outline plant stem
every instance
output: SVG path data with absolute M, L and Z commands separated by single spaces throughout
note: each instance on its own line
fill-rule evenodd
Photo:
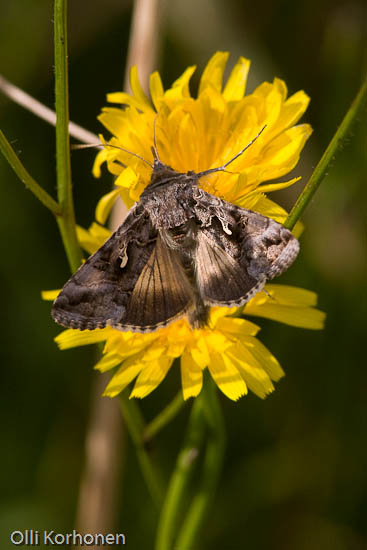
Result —
M 157 509 L 160 509 L 163 499 L 163 486 L 159 472 L 153 463 L 144 444 L 142 435 L 145 427 L 145 423 L 139 407 L 135 400 L 130 400 L 125 390 L 120 397 L 120 405 L 123 417 L 134 445 L 139 463 L 149 491 Z
M 339 127 L 333 137 L 305 187 L 292 209 L 284 224 L 285 227 L 291 230 L 302 214 L 322 181 L 325 175 L 330 162 L 337 152 L 356 118 L 360 115 L 365 105 L 367 98 L 367 77 L 363 83 L 357 95 Z
M 47 208 L 57 217 L 61 215 L 61 210 L 57 202 L 32 178 L 23 165 L 3 133 L 0 130 L 0 149 L 8 162 L 18 177 L 25 185 L 40 201 Z
M 155 550 L 173 550 L 174 546 L 174 541 L 181 513 L 191 476 L 197 461 L 197 456 L 201 447 L 205 431 L 205 421 L 201 397 L 200 395 L 195 401 L 192 407 L 186 438 L 182 448 L 177 458 L 176 466 L 171 478 L 164 503 L 158 527 Z
M 72 192 L 70 157 L 70 149 L 68 128 L 69 120 L 68 89 L 67 60 L 67 0 L 55 0 L 54 9 L 54 36 L 55 58 L 55 95 L 56 117 L 56 150 L 57 186 L 58 200 L 62 215 L 57 218 L 58 224 L 71 270 L 75 271 L 81 263 L 82 257 L 76 234 L 74 210 Z
M 143 438 L 145 442 L 149 441 L 173 419 L 178 413 L 182 408 L 185 403 L 183 399 L 181 390 L 176 396 L 145 428 L 143 434 Z
M 212 379 L 207 377 L 206 382 L 203 388 L 203 411 L 209 430 L 200 485 L 195 495 L 190 504 L 187 515 L 183 523 L 176 541 L 175 550 L 185 550 L 193 548 L 201 528 L 206 518 L 217 487 L 224 457 L 226 436 L 225 435 L 225 427 L 216 387 Z

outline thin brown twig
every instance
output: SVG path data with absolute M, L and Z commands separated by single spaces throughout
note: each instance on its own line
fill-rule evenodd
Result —
M 86 459 L 80 487 L 76 524 L 79 532 L 106 533 L 112 532 L 115 523 L 120 483 L 122 450 L 124 446 L 124 434 L 118 400 L 112 400 L 100 397 L 109 380 L 108 374 L 97 374 L 92 392 L 90 418 L 89 425 L 87 431 L 85 447 Z
M 145 92 L 148 92 L 149 76 L 155 68 L 156 61 L 158 56 L 160 32 L 160 25 L 162 17 L 163 5 L 162 0 L 135 0 L 134 5 L 127 60 L 124 81 L 124 88 L 129 94 L 131 91 L 129 81 L 129 76 L 130 68 L 135 65 L 138 67 L 140 81 Z
M 53 126 L 56 126 L 56 112 L 47 107 L 0 75 L 0 90 L 3 94 L 16 103 Z M 98 136 L 76 124 L 77 123 L 69 122 L 69 131 L 70 135 L 79 141 L 87 144 L 100 142 Z

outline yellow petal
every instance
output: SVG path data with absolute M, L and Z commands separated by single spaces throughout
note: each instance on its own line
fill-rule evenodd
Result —
M 223 96 L 226 101 L 236 101 L 240 100 L 244 96 L 250 64 L 250 60 L 243 57 L 240 57 L 238 61 L 232 71 L 228 79 L 223 92 Z
M 232 361 L 235 364 L 244 380 L 250 390 L 261 398 L 265 398 L 267 394 L 271 393 L 274 389 L 274 387 L 269 376 L 251 353 L 247 350 L 246 346 L 239 342 L 236 347 L 234 346 L 227 351 L 228 359 Z
M 138 109 L 140 107 L 140 103 L 139 100 L 125 92 L 114 92 L 112 93 L 108 93 L 107 96 L 107 101 L 110 103 L 118 103 L 124 105 L 133 106 Z
M 146 363 L 153 362 L 157 360 L 164 354 L 166 354 L 167 349 L 167 345 L 162 345 L 161 340 L 162 339 L 157 339 L 148 347 L 147 347 L 144 353 L 144 362 Z
M 90 226 L 88 230 L 88 231 L 90 235 L 98 245 L 98 248 L 104 244 L 105 242 L 112 234 L 111 230 L 95 222 L 93 222 Z
M 231 344 L 231 340 L 224 334 L 218 330 L 205 330 L 205 343 L 209 350 L 214 350 L 220 352 L 225 351 Z
M 181 376 L 183 396 L 184 400 L 188 399 L 190 397 L 196 397 L 200 393 L 202 386 L 203 380 L 202 369 L 193 361 L 192 356 L 188 353 L 184 353 L 181 358 Z
M 130 360 L 126 360 L 116 373 L 112 378 L 106 388 L 103 394 L 105 396 L 114 397 L 124 390 L 127 385 L 139 374 L 144 366 L 141 355 L 137 357 L 131 358 Z
M 199 368 L 204 369 L 208 364 L 210 360 L 210 357 L 207 345 L 206 346 L 205 336 L 203 336 L 198 338 L 196 345 L 191 347 L 190 351 L 192 359 Z
M 165 91 L 164 96 L 164 104 L 162 101 L 162 105 L 166 105 L 169 111 L 174 111 L 175 109 L 179 109 L 181 117 L 187 110 L 186 106 L 190 101 L 189 81 L 196 68 L 195 65 L 187 68 L 183 74 L 174 82 L 171 88 Z
M 126 126 L 127 125 L 126 116 L 125 112 L 121 109 L 108 107 L 103 109 L 101 113 L 97 118 L 113 135 L 117 136 L 124 135 Z M 107 156 L 112 152 L 106 148 Z
M 254 90 L 253 95 L 256 97 L 263 97 L 266 101 L 275 93 L 279 94 L 282 101 L 284 101 L 286 97 L 287 93 L 287 88 L 285 82 L 278 78 L 274 78 L 273 83 L 265 82 L 261 84 Z
M 196 69 L 196 66 L 189 66 L 184 72 L 173 84 L 172 87 L 173 88 L 177 90 L 180 90 L 180 93 L 181 97 L 190 97 L 189 86 L 189 82 L 192 76 Z
M 106 149 L 104 149 L 98 152 L 93 165 L 92 172 L 93 176 L 97 178 L 101 177 L 101 165 L 106 161 L 107 157 L 107 153 Z
M 148 183 L 140 179 L 137 173 L 130 167 L 128 167 L 122 171 L 115 181 L 115 185 L 119 188 L 120 197 L 127 208 L 131 208 L 135 201 L 136 202 Z
M 260 193 L 255 189 L 247 194 L 237 197 L 234 203 L 243 208 L 247 208 L 247 209 L 255 211 L 265 215 L 264 212 L 267 208 L 263 204 L 263 200 L 269 200 L 270 204 L 273 202 L 266 198 L 264 194 Z M 287 214 L 286 211 L 282 209 L 284 213 L 284 220 Z
M 203 72 L 200 82 L 198 96 L 200 97 L 207 87 L 212 88 L 220 93 L 221 93 L 222 89 L 223 74 L 228 59 L 229 53 L 227 52 L 216 52 L 209 61 Z
M 288 92 L 286 84 L 284 81 L 276 77 L 275 77 L 273 81 L 273 84 L 276 89 L 281 96 L 283 103 L 286 99 L 287 95 Z
M 182 355 L 185 349 L 187 344 L 186 341 L 178 341 L 176 342 L 168 342 L 168 347 L 166 351 L 167 355 L 174 358 L 179 357 Z
M 256 359 L 258 363 L 265 371 L 269 376 L 272 380 L 277 381 L 285 375 L 285 374 L 279 363 L 275 357 L 271 353 L 262 343 L 261 341 L 257 339 L 252 337 L 248 337 L 245 342 L 246 348 L 251 352 L 252 356 Z
M 139 179 L 139 177 L 136 173 L 131 167 L 127 167 L 127 168 L 123 170 L 116 180 L 115 183 L 116 186 L 121 187 L 128 189 L 135 187 Z
M 196 144 L 193 138 L 193 134 L 195 133 L 195 129 L 193 126 L 193 122 L 191 117 L 187 113 L 182 119 L 178 131 L 177 139 L 179 147 L 181 158 L 182 165 L 186 166 L 194 171 L 198 170 L 198 165 L 194 162 L 197 158 L 196 151 Z
M 222 94 L 216 90 L 208 88 L 201 94 L 200 100 L 206 108 L 206 113 L 203 114 L 207 116 L 207 130 L 211 136 L 215 137 L 218 142 L 218 134 L 219 128 L 222 132 L 224 127 L 218 123 L 223 121 L 223 115 L 226 111 L 228 107 L 226 102 L 224 99 Z M 223 147 L 221 153 L 224 154 Z M 230 157 L 233 156 L 231 151 Z M 209 113 L 211 115 L 208 117 Z
M 232 336 L 240 339 L 245 336 L 255 336 L 261 328 L 246 320 L 233 317 L 223 317 L 218 320 L 216 327 L 219 331 L 224 332 L 228 336 Z
M 318 330 L 324 328 L 325 317 L 325 313 L 313 307 L 316 303 L 317 295 L 313 292 L 304 289 L 283 285 L 267 285 L 266 289 L 270 296 L 263 291 L 257 294 L 246 306 L 244 311 L 246 315 L 252 315 L 264 317 L 290 325 L 310 329 Z
M 159 333 L 162 337 L 164 336 L 167 340 L 169 344 L 174 346 L 179 345 L 183 342 L 194 342 L 194 333 L 191 328 L 186 318 L 182 318 L 174 322 L 161 330 Z
M 280 115 L 277 121 L 277 127 L 280 128 L 285 129 L 290 127 L 297 123 L 306 110 L 309 104 L 310 100 L 309 96 L 303 91 L 298 91 L 286 100 L 283 105 Z
M 76 226 L 77 238 L 81 247 L 85 250 L 90 254 L 94 253 L 99 247 L 98 245 L 92 237 L 89 231 L 80 226 Z
M 169 357 L 161 357 L 157 360 L 152 362 L 147 366 L 144 365 L 144 369 L 140 373 L 137 379 L 130 397 L 143 398 L 152 392 L 161 382 L 165 377 L 173 361 L 173 359 Z
M 106 354 L 98 361 L 94 367 L 94 369 L 98 370 L 101 372 L 105 372 L 111 369 L 120 364 L 121 364 L 122 360 L 121 356 L 112 353 L 110 354 Z
M 223 357 L 218 353 L 212 352 L 208 368 L 212 377 L 219 388 L 226 396 L 233 400 L 238 400 L 243 395 L 247 393 L 246 385 L 241 376 L 238 370 L 231 361 L 225 361 Z
M 135 98 L 139 103 L 139 109 L 143 111 L 152 111 L 152 107 L 150 103 L 139 82 L 137 66 L 132 66 L 130 70 L 130 83 L 131 89 Z
M 153 103 L 158 113 L 160 107 L 160 103 L 164 95 L 164 90 L 161 78 L 158 72 L 156 71 L 150 75 L 150 92 Z
M 261 160 L 262 172 L 262 180 L 265 181 L 271 179 L 275 179 L 282 176 L 294 168 L 298 161 L 300 153 L 306 141 L 310 136 L 312 132 L 311 127 L 307 124 L 297 126 L 293 127 L 283 132 L 266 146 L 263 150 L 263 155 Z
M 260 195 L 258 200 L 255 204 L 256 211 L 280 223 L 284 222 L 288 215 L 287 211 L 276 203 L 270 199 L 269 199 L 263 195 Z
M 110 230 L 94 222 L 93 222 L 87 231 L 80 226 L 77 226 L 77 237 L 80 244 L 89 254 L 92 254 L 98 250 L 106 241 L 112 234 Z
M 266 287 L 267 292 L 271 295 L 271 299 L 265 292 L 259 292 L 258 297 L 259 303 L 272 302 L 276 301 L 284 305 L 296 305 L 302 307 L 312 307 L 317 305 L 318 298 L 316 293 L 307 289 L 287 285 L 273 284 L 267 284 Z
M 55 341 L 61 350 L 68 349 L 74 347 L 102 342 L 107 338 L 110 328 L 105 328 L 101 329 L 96 329 L 92 331 L 82 331 L 75 329 L 68 329 L 56 336 Z
M 266 184 L 258 186 L 257 190 L 260 192 L 264 193 L 268 193 L 274 191 L 278 191 L 289 187 L 301 179 L 301 177 L 296 177 L 285 182 L 281 182 L 270 184 Z
M 228 307 L 213 307 L 210 309 L 210 313 L 209 326 L 211 327 L 215 327 L 219 319 L 226 316 L 230 316 L 234 314 L 235 313 L 237 308 L 235 307 L 230 308 Z
M 109 336 L 105 346 L 104 353 L 116 353 L 123 359 L 131 358 L 133 356 L 137 357 L 139 353 L 142 353 L 141 357 L 144 357 L 145 352 L 154 341 L 158 339 L 157 333 L 142 334 L 129 332 L 121 332 L 117 330 L 113 330 Z
M 95 215 L 98 223 L 103 224 L 105 223 L 110 212 L 116 200 L 119 195 L 119 189 L 115 189 L 110 192 L 104 195 L 98 202 Z
M 41 296 L 43 300 L 48 301 L 54 301 L 60 293 L 61 289 L 56 289 L 58 290 L 47 290 L 41 291 Z
M 265 114 L 264 118 L 260 121 L 262 125 L 267 125 L 267 128 L 277 127 L 277 122 L 282 109 L 283 99 L 284 90 L 280 87 L 276 85 L 272 85 L 266 97 L 264 106 Z M 267 133 L 269 135 L 269 129 Z

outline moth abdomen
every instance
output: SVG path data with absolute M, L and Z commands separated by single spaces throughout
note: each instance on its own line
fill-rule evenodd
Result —
M 201 329 L 207 327 L 209 322 L 210 306 L 206 304 L 200 299 L 195 302 L 195 308 L 189 313 L 188 318 L 190 324 L 192 328 L 197 329 Z

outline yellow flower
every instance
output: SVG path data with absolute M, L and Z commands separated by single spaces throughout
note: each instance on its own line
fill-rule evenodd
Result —
M 294 183 L 299 177 L 283 183 L 263 183 L 286 175 L 298 162 L 300 153 L 312 130 L 309 124 L 294 125 L 304 113 L 309 103 L 309 98 L 302 90 L 287 98 L 286 84 L 276 77 L 272 83 L 266 82 L 257 87 L 253 93 L 244 96 L 250 61 L 242 57 L 238 60 L 223 89 L 222 82 L 228 53 L 217 52 L 210 60 L 202 75 L 197 99 L 190 96 L 189 81 L 196 67 L 189 67 L 170 89 L 164 91 L 158 71 L 150 76 L 150 92 L 153 104 L 147 98 L 139 83 L 136 67 L 132 68 L 130 77 L 133 96 L 123 92 L 107 94 L 108 102 L 120 104 L 118 108 L 108 107 L 103 109 L 99 119 L 114 136 L 108 143 L 117 147 L 107 147 L 98 154 L 94 166 L 94 176 L 100 176 L 101 164 L 106 161 L 109 171 L 118 177 L 115 181 L 116 189 L 102 198 L 97 208 L 96 219 L 103 225 L 118 195 L 130 207 L 138 198 L 150 181 L 151 171 L 143 161 L 117 148 L 122 147 L 152 162 L 153 126 L 155 118 L 157 148 L 161 161 L 179 172 L 193 171 L 198 172 L 222 165 L 241 150 L 267 125 L 254 144 L 228 168 L 232 173 L 216 173 L 201 179 L 200 184 L 205 190 L 237 205 L 257 211 L 280 222 L 284 221 L 287 214 L 285 210 L 265 197 L 264 193 L 281 189 Z
M 181 358 L 180 362 L 182 386 L 184 399 L 197 396 L 201 389 L 203 380 L 203 372 L 206 367 L 222 392 L 231 399 L 236 400 L 247 393 L 249 389 L 262 398 L 274 390 L 273 382 L 280 379 L 284 373 L 277 360 L 255 336 L 261 328 L 247 320 L 234 317 L 237 308 L 212 308 L 208 328 L 193 330 L 185 319 L 179 320 L 164 328 L 149 334 L 143 334 L 128 332 L 120 332 L 110 327 L 89 331 L 67 330 L 56 337 L 56 341 L 61 349 L 105 341 L 102 359 L 94 367 L 102 372 L 118 367 L 103 395 L 114 397 L 136 378 L 131 397 L 143 398 L 156 388 L 165 377 L 175 358 Z M 267 292 L 260 292 L 246 307 L 245 312 L 251 315 L 262 316 L 304 328 L 319 329 L 323 327 L 324 313 L 314 308 L 316 301 L 315 293 L 302 289 L 280 285 L 267 285 Z
M 131 71 L 132 96 L 122 92 L 107 95 L 108 100 L 126 107 L 104 108 L 99 119 L 113 135 L 109 143 L 117 147 L 107 147 L 97 155 L 93 173 L 99 177 L 101 164 L 106 161 L 108 168 L 116 177 L 116 188 L 101 199 L 96 210 L 96 221 L 89 230 L 78 229 L 79 241 L 89 253 L 96 251 L 111 233 L 99 224 L 104 224 L 115 200 L 120 196 L 129 207 L 135 202 L 150 181 L 151 169 L 138 158 L 118 148 L 122 147 L 152 162 L 153 124 L 155 119 L 157 148 L 161 161 L 179 172 L 202 171 L 223 165 L 242 149 L 267 125 L 254 144 L 230 166 L 231 173 L 216 173 L 201 179 L 200 184 L 205 190 L 238 205 L 257 211 L 280 222 L 286 218 L 286 211 L 264 195 L 269 192 L 291 185 L 298 178 L 282 183 L 263 183 L 287 174 L 296 164 L 301 151 L 312 130 L 308 124 L 294 125 L 307 108 L 309 98 L 302 90 L 288 98 L 285 83 L 277 78 L 271 83 L 263 83 L 252 94 L 244 95 L 249 65 L 249 60 L 240 57 L 223 89 L 222 80 L 228 53 L 218 52 L 210 60 L 202 75 L 197 99 L 190 96 L 189 81 L 195 69 L 191 67 L 165 92 L 158 72 L 151 74 L 150 85 L 151 103 L 142 90 L 138 80 L 136 68 Z M 103 372 L 112 369 L 116 369 L 104 393 L 113 398 L 136 378 L 131 397 L 145 397 L 161 383 L 176 358 L 180 358 L 181 378 L 184 398 L 197 396 L 202 386 L 203 372 L 206 367 L 221 391 L 235 401 L 250 390 L 263 398 L 274 389 L 272 381 L 278 381 L 284 374 L 277 360 L 256 337 L 259 327 L 248 320 L 235 317 L 239 313 L 237 308 L 212 308 L 208 327 L 194 330 L 184 318 L 148 335 L 121 331 L 109 327 L 90 331 L 66 330 L 55 339 L 61 349 L 98 342 L 105 342 L 103 356 L 95 368 Z M 241 311 L 246 315 L 261 316 L 303 328 L 318 329 L 323 327 L 324 314 L 315 308 L 317 295 L 310 291 L 282 285 L 266 285 L 266 291 L 259 292 Z

